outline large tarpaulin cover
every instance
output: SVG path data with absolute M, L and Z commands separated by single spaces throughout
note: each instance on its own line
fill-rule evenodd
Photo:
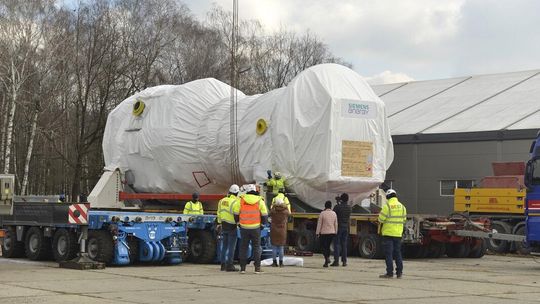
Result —
M 265 182 L 267 169 L 281 172 L 290 187 L 302 201 L 316 208 L 322 208 L 326 200 L 332 200 L 336 195 L 346 192 L 355 203 L 365 199 L 385 178 L 385 174 L 393 159 L 393 148 L 384 105 L 362 77 L 347 67 L 335 64 L 321 64 L 303 71 L 285 87 L 261 95 L 247 96 L 236 90 L 238 98 L 237 111 L 238 160 L 242 182 Z M 226 193 L 231 181 L 230 105 L 231 87 L 217 80 L 210 78 L 175 86 L 167 85 L 149 88 L 126 99 L 109 114 L 103 140 L 103 147 L 106 169 L 120 168 L 124 172 L 129 171 L 134 188 L 138 192 Z M 139 117 L 133 114 L 133 105 L 140 100 L 147 106 Z M 262 134 L 257 134 L 257 123 L 261 118 L 267 123 L 267 130 Z

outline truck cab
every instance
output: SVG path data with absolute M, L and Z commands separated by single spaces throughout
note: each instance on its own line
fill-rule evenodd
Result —
M 525 183 L 527 187 L 526 203 L 526 207 L 525 211 L 527 227 L 526 232 L 526 239 L 533 252 L 540 252 L 540 131 L 535 141 L 532 142 L 530 151 L 531 157 L 526 166 L 525 179 Z

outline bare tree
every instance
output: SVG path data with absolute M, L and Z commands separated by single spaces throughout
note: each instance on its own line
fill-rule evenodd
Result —
M 0 11 L 3 12 L 0 21 L 0 37 L 1 49 L 7 54 L 7 58 L 0 64 L 0 68 L 4 76 L 2 83 L 10 95 L 10 101 L 7 106 L 9 113 L 7 119 L 4 121 L 5 127 L 5 160 L 3 172 L 8 173 L 10 169 L 11 151 L 13 136 L 13 130 L 16 111 L 22 87 L 31 75 L 29 66 L 42 41 L 42 30 L 41 23 L 45 14 L 44 7 L 48 1 L 34 0 L 25 1 L 7 0 L 2 0 Z
M 125 98 L 150 86 L 162 84 L 180 84 L 197 79 L 211 77 L 230 83 L 232 14 L 215 5 L 203 21 L 197 20 L 190 12 L 187 6 L 176 0 L 91 0 L 78 2 L 68 7 L 54 0 L 0 0 L 0 171 L 15 172 L 19 193 L 70 193 L 74 199 L 79 193 L 88 191 L 98 179 L 103 167 L 101 142 L 108 113 Z M 242 73 L 239 79 L 239 89 L 249 94 L 260 93 L 284 86 L 300 72 L 310 66 L 325 62 L 344 62 L 333 56 L 326 45 L 314 35 L 308 32 L 302 34 L 284 29 L 268 34 L 257 20 L 241 20 L 237 48 L 234 59 Z

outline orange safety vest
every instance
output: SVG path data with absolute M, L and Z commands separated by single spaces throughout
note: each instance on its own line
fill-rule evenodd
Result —
M 240 201 L 239 223 L 241 227 L 248 228 L 259 228 L 261 221 L 260 205 L 260 200 L 253 204 L 248 204 L 242 197 Z

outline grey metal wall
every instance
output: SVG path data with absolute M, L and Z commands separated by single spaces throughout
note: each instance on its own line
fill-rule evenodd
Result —
M 526 161 L 532 140 L 525 140 L 487 141 L 473 142 L 394 144 L 395 154 L 394 162 L 387 173 L 387 180 L 393 180 L 393 186 L 398 192 L 399 199 L 407 206 L 409 213 L 448 215 L 453 211 L 453 197 L 440 196 L 440 180 L 479 180 L 485 176 L 492 175 L 491 163 L 495 161 Z

